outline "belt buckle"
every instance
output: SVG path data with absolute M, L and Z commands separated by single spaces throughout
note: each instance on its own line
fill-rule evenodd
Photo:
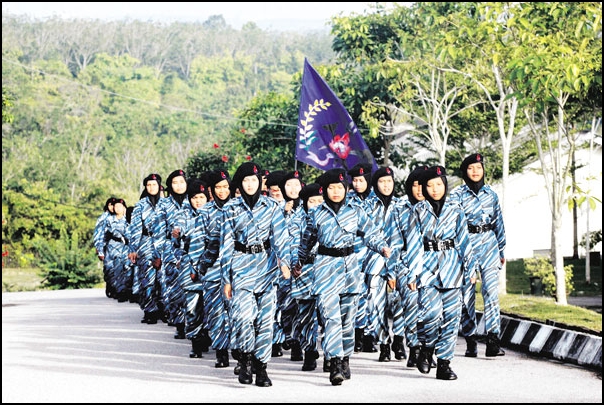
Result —
M 446 249 L 447 248 L 447 244 L 446 241 L 442 241 L 442 240 L 437 242 L 437 250 L 441 251 Z
M 250 249 L 251 253 L 256 254 L 256 253 L 260 253 L 262 250 L 260 246 L 258 245 L 253 245 L 249 247 L 251 248 Z

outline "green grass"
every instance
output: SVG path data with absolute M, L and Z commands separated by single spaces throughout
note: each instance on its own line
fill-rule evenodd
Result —
M 530 295 L 530 282 L 528 277 L 524 272 L 523 260 L 509 260 L 506 267 L 507 289 L 507 294 L 500 296 L 501 313 L 513 316 L 517 316 L 541 322 L 563 324 L 602 333 L 602 314 L 595 311 L 570 305 L 566 306 L 559 306 L 552 297 Z M 602 267 L 601 262 L 598 266 L 590 265 L 590 271 L 591 279 L 589 284 L 585 280 L 585 263 L 584 259 L 577 260 L 565 259 L 565 265 L 573 264 L 573 283 L 574 287 L 573 296 L 595 296 L 602 295 Z M 2 267 L 2 291 L 33 291 L 41 289 L 41 279 L 38 274 L 38 270 L 34 268 L 8 268 Z M 477 310 L 483 311 L 483 304 L 481 294 L 477 294 Z M 477 291 L 480 291 L 480 282 L 477 282 Z M 97 287 L 104 288 L 102 283 Z

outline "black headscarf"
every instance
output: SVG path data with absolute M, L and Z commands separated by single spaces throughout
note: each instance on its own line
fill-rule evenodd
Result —
M 357 163 L 353 168 L 348 171 L 348 174 L 351 178 L 363 176 L 366 179 L 367 187 L 365 191 L 361 193 L 355 192 L 362 200 L 366 199 L 370 192 L 372 187 L 371 180 L 372 174 L 371 174 L 373 167 L 371 164 L 363 163 Z
M 418 201 L 413 194 L 412 186 L 416 180 L 419 184 L 423 172 L 428 169 L 428 166 L 422 165 L 417 167 L 410 173 L 405 182 L 405 192 L 408 198 L 412 205 L 415 205 Z
M 161 182 L 162 180 L 160 174 L 152 173 L 143 180 L 143 184 L 144 188 L 142 193 L 140 199 L 147 197 L 153 207 L 155 207 L 161 196 L 162 187 Z M 147 183 L 152 180 L 157 181 L 158 185 L 158 190 L 157 194 L 153 195 L 149 194 L 146 189 Z
M 208 185 L 212 193 L 213 198 L 216 205 L 220 208 L 231 198 L 231 195 L 229 194 L 226 199 L 222 200 L 218 198 L 215 192 L 215 185 L 222 181 L 226 179 L 230 189 L 231 184 L 231 180 L 228 171 L 220 169 L 218 170 L 214 170 L 208 173 L 207 177 Z
M 312 183 L 307 185 L 303 186 L 300 192 L 300 198 L 302 201 L 302 206 L 306 213 L 308 213 L 308 201 L 310 197 L 317 196 L 323 196 L 323 189 L 320 184 L 316 183 Z
M 184 170 L 179 169 L 172 172 L 168 177 L 166 183 L 166 188 L 168 195 L 173 197 L 173 199 L 177 202 L 179 206 L 182 206 L 183 201 L 187 198 L 187 193 L 179 194 L 174 193 L 172 189 L 172 180 L 178 176 L 182 176 L 185 180 L 187 180 Z
M 421 178 L 422 192 L 427 201 L 429 202 L 433 209 L 436 215 L 439 216 L 445 203 L 446 198 L 448 191 L 448 184 L 446 176 L 446 171 L 444 167 L 436 165 L 438 166 L 433 166 L 424 171 Z M 428 181 L 437 177 L 441 177 L 445 187 L 445 192 L 443 196 L 440 200 L 435 200 L 428 194 L 427 189 L 427 185 Z
M 329 195 L 327 189 L 330 184 L 342 183 L 346 189 L 348 187 L 346 172 L 344 169 L 339 168 L 335 168 L 329 170 L 325 172 L 317 178 L 316 182 L 322 186 L 324 193 L 324 199 L 326 204 L 337 214 L 340 208 L 345 204 L 346 200 L 346 194 L 342 201 L 337 203 L 329 199 Z
M 233 177 L 232 185 L 234 189 L 240 188 L 239 189 L 241 193 L 241 197 L 252 210 L 261 195 L 261 190 L 262 172 L 260 168 L 256 163 L 252 162 L 245 162 L 239 166 L 235 173 Z M 254 194 L 250 195 L 245 192 L 242 187 L 242 182 L 244 178 L 253 175 L 258 177 L 259 183 L 258 188 Z
M 387 209 L 392 199 L 394 190 L 390 195 L 384 195 L 379 189 L 378 184 L 378 180 L 383 177 L 389 176 L 394 179 L 393 170 L 389 167 L 381 167 L 372 175 L 371 185 L 377 197 L 381 200 L 385 207 Z
M 477 194 L 484 185 L 484 157 L 481 153 L 477 153 L 468 156 L 464 159 L 460 167 L 462 177 L 466 185 L 476 194 Z M 475 182 L 470 179 L 467 174 L 467 170 L 470 164 L 474 164 L 475 163 L 481 163 L 483 170 L 483 176 L 479 181 Z
M 278 185 L 280 189 L 286 203 L 289 201 L 293 200 L 293 211 L 299 206 L 300 202 L 300 197 L 295 199 L 288 195 L 285 188 L 285 184 L 288 180 L 297 179 L 300 183 L 302 187 L 303 184 L 298 170 L 286 173 L 281 179 Z

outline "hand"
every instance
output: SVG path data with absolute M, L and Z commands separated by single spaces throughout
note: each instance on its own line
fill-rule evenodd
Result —
M 291 277 L 290 268 L 286 265 L 282 265 L 281 267 L 281 271 L 283 276 L 285 279 L 289 279 Z
M 232 288 L 231 284 L 225 284 L 224 289 L 224 294 L 226 298 L 230 300 L 232 297 Z
M 385 258 L 389 258 L 391 254 L 391 250 L 390 247 L 387 246 L 382 249 L 382 254 Z
M 137 257 L 137 253 L 135 252 L 133 252 L 128 254 L 128 258 L 132 264 L 136 263 Z
M 178 239 L 180 235 L 181 229 L 180 231 L 180 227 L 174 227 L 172 231 L 172 237 L 176 239 Z
M 302 268 L 301 264 L 298 263 L 294 265 L 291 270 L 291 275 L 296 279 L 301 276 L 301 268 Z
M 100 261 L 104 261 L 105 256 L 103 255 L 99 255 L 98 257 Z
M 417 290 L 417 286 L 416 282 L 412 282 L 408 284 L 408 286 L 411 291 L 415 291 Z
M 193 270 L 190 272 L 190 276 L 191 280 L 195 282 L 198 278 L 198 277 L 197 273 Z
M 390 288 L 390 289 L 395 290 L 396 286 L 396 279 L 391 279 L 393 280 L 388 280 L 387 283 Z
M 506 259 L 505 258 L 500 258 L 500 261 L 503 267 L 504 263 L 505 265 Z
M 293 208 L 294 202 L 293 200 L 289 200 L 285 205 L 284 208 L 285 212 L 288 212 L 292 210 Z
M 161 264 L 162 264 L 161 258 L 156 258 L 152 260 L 152 266 L 157 270 L 159 270 L 161 268 Z
M 477 277 L 471 277 L 470 280 L 471 284 L 475 284 L 477 280 Z

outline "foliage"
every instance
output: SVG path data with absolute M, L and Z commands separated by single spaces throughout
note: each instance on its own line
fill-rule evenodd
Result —
M 34 246 L 39 258 L 40 273 L 43 278 L 43 285 L 50 289 L 68 289 L 91 288 L 100 282 L 102 275 L 98 267 L 98 260 L 90 242 L 80 245 L 79 236 L 77 230 L 70 234 L 62 227 L 60 238 L 55 241 L 49 241 L 38 238 L 34 241 Z
M 13 114 L 10 111 L 13 106 L 14 100 L 13 102 L 13 97 L 10 93 L 8 89 L 3 84 L 2 89 L 2 123 L 9 123 L 13 122 L 14 118 Z
M 602 241 L 602 229 L 595 231 L 591 231 L 589 234 L 590 242 L 589 246 L 593 248 L 595 246 Z M 584 248 L 586 247 L 586 239 L 582 239 L 579 245 Z
M 554 268 L 550 259 L 543 257 L 534 257 L 532 258 L 526 258 L 522 260 L 524 261 L 525 273 L 530 277 L 540 277 L 546 292 L 549 296 L 555 296 L 556 292 L 556 280 Z M 574 286 L 572 281 L 573 275 L 573 264 L 564 266 L 566 286 L 566 293 L 569 294 L 574 291 Z

